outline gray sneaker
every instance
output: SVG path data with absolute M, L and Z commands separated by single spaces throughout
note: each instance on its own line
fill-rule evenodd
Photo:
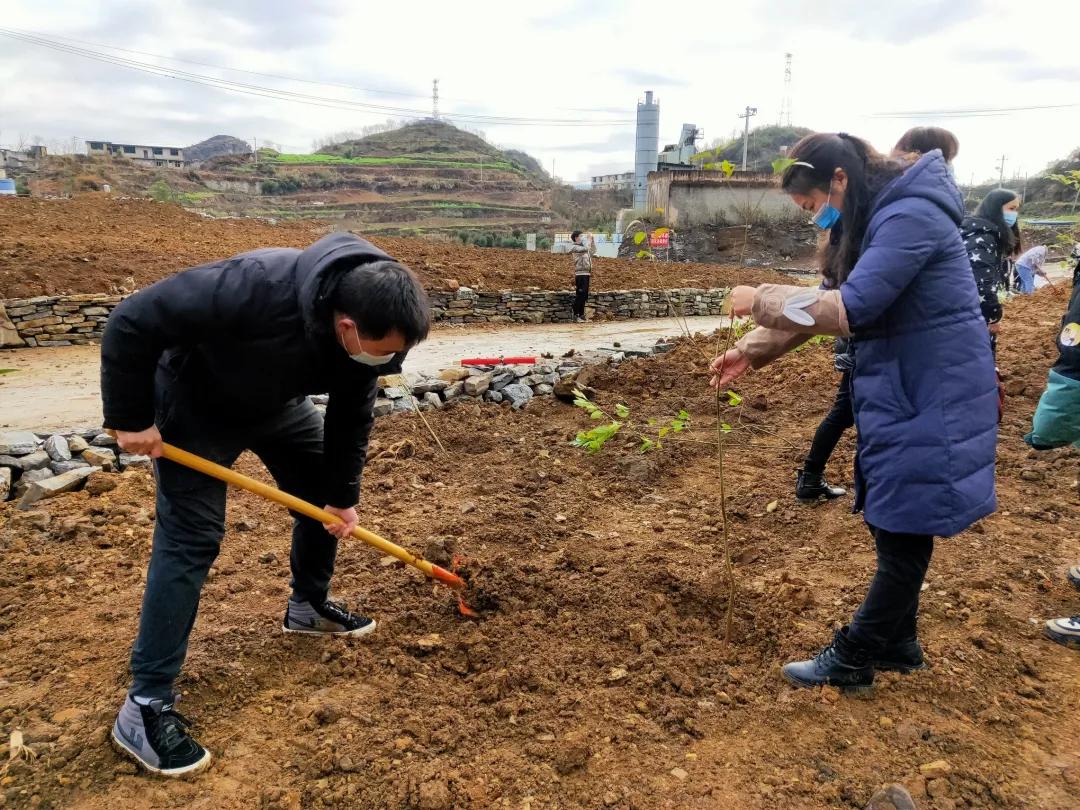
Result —
M 178 777 L 193 774 L 209 766 L 211 759 L 210 753 L 187 734 L 186 728 L 192 724 L 174 709 L 175 701 L 153 700 L 147 705 L 139 705 L 128 695 L 112 729 L 112 739 L 118 750 L 130 756 L 143 768 L 152 773 L 172 777 Z
M 290 598 L 283 624 L 283 632 L 288 633 L 313 635 L 357 637 L 372 633 L 376 628 L 376 623 L 373 619 L 352 613 L 336 603 L 328 600 L 320 604 L 303 601 L 295 601 Z

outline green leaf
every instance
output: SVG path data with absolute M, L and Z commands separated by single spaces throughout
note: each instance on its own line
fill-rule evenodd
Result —
M 653 441 L 647 438 L 643 438 L 642 442 L 639 448 L 639 452 L 644 453 L 654 449 L 656 445 Z
M 735 170 L 735 165 L 727 160 L 723 160 L 720 165 L 720 169 L 726 177 L 731 177 L 731 176 Z
M 735 407 L 741 404 L 743 400 L 741 396 L 731 390 L 729 390 L 726 392 L 728 400 L 728 406 Z
M 640 259 L 651 258 L 652 254 L 647 250 L 641 250 L 636 253 L 636 258 Z
M 732 431 L 732 426 L 726 423 L 722 423 L 721 428 L 722 432 L 727 433 Z
M 624 419 L 628 417 L 630 412 L 628 407 L 621 403 L 617 404 L 615 408 L 616 414 L 619 418 Z
M 771 166 L 774 174 L 779 175 L 783 173 L 792 165 L 796 162 L 793 158 L 779 158 L 771 162 Z
M 684 422 L 689 423 L 690 419 L 690 414 L 685 410 L 680 410 L 678 413 L 677 418 Z
M 648 426 L 653 426 L 657 423 L 657 419 L 655 418 L 649 418 L 647 421 Z
M 594 420 L 601 420 L 604 418 L 604 414 L 598 409 L 593 409 L 595 410 L 590 411 L 590 418 Z
M 646 233 L 643 231 L 635 234 L 633 240 L 635 245 L 640 245 L 644 242 L 647 237 Z
M 662 427 L 658 432 L 658 438 L 662 438 L 666 437 L 671 430 L 671 427 Z

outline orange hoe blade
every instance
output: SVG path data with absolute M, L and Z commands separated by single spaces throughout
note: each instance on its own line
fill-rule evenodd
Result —
M 324 524 L 340 522 L 339 518 L 312 504 L 275 488 L 167 443 L 163 443 L 163 456 L 170 460 L 275 502 L 291 510 Z M 461 577 L 412 553 L 401 547 L 363 528 L 357 527 L 352 530 L 352 536 L 383 552 L 421 571 L 428 576 L 456 590 L 464 590 L 467 584 Z

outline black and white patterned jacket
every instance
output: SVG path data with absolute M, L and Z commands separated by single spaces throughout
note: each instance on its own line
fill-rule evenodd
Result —
M 995 223 L 981 217 L 969 216 L 962 221 L 961 232 L 978 289 L 982 313 L 988 324 L 1000 321 L 1002 317 L 1002 307 L 997 294 L 1005 287 L 1005 258 L 1001 243 L 1001 238 Z

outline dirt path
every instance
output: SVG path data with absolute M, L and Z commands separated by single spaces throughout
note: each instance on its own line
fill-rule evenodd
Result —
M 0 375 L 0 427 L 49 430 L 88 425 L 101 425 L 99 346 L 74 346 L 55 348 L 0 351 L 0 369 L 15 369 L 12 373 Z M 428 340 L 415 349 L 407 359 L 405 371 L 434 373 L 469 357 L 538 355 L 545 351 L 559 356 L 572 348 L 580 350 L 608 347 L 618 341 L 625 348 L 649 346 L 661 338 L 680 334 L 680 327 L 673 318 L 581 324 L 467 328 L 445 327 L 436 329 Z M 707 333 L 721 326 L 721 317 L 694 317 L 687 319 L 691 330 Z

